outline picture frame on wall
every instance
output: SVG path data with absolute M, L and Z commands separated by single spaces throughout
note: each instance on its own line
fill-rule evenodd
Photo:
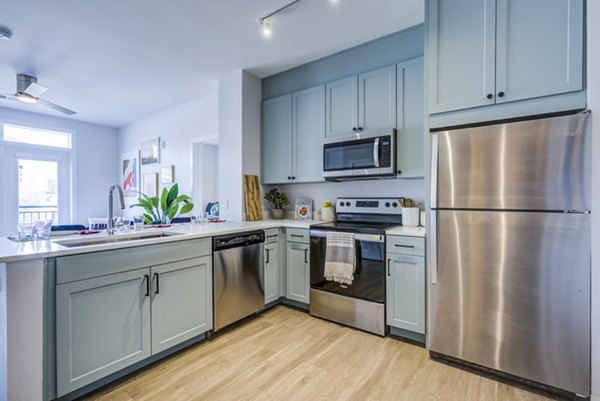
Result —
M 143 175 L 143 193 L 147 196 L 152 197 L 156 197 L 158 194 L 158 173 L 147 173 Z
M 120 170 L 121 174 L 121 185 L 125 198 L 136 198 L 140 189 L 140 182 L 139 151 L 132 151 L 121 154 Z
M 169 165 L 171 166 L 165 166 L 161 167 L 161 183 L 166 184 L 171 184 L 175 181 L 174 170 L 174 165 Z
M 141 142 L 141 152 L 140 150 L 141 165 L 144 166 L 152 165 L 160 163 L 160 138 L 158 137 L 153 139 Z

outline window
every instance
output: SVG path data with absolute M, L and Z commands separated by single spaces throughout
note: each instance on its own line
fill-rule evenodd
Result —
M 5 141 L 37 145 L 63 148 L 66 149 L 71 149 L 71 134 L 66 132 L 61 132 L 37 129 L 29 128 L 5 124 L 3 132 Z
M 73 186 L 71 161 L 72 133 L 8 124 L 0 124 L 0 151 L 2 161 L 0 167 L 1 179 L 5 184 L 4 190 L 0 192 L 0 203 L 5 206 L 0 211 L 0 235 L 8 235 L 16 232 L 17 225 L 31 223 L 37 220 L 52 220 L 54 224 L 71 224 L 74 214 L 72 199 Z

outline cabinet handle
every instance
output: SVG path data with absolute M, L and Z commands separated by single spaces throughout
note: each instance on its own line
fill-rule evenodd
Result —
M 504 97 L 505 93 L 502 91 L 498 93 L 498 97 Z
M 293 234 L 290 235 L 293 237 L 303 238 L 303 235 Z
M 493 94 L 492 93 L 488 93 L 487 95 L 487 99 L 491 99 L 489 100 L 493 99 Z
M 290 180 L 293 178 L 290 176 L 288 176 L 287 179 Z
M 391 258 L 388 258 L 387 261 L 387 275 L 388 277 L 391 276 L 390 270 L 390 266 Z
M 144 275 L 144 280 L 146 288 L 146 290 L 144 296 L 147 297 L 150 295 L 150 278 L 148 274 Z
M 266 253 L 266 262 L 265 262 L 266 264 L 270 263 L 270 254 L 269 249 L 265 249 Z
M 308 249 L 304 249 L 305 263 L 308 263 Z
M 395 247 L 400 247 L 413 249 L 415 247 L 412 245 L 406 245 L 394 244 Z
M 361 132 L 359 131 L 363 131 L 363 127 L 358 127 L 358 131 Z
M 294 180 L 297 178 L 294 176 L 291 177 L 293 181 Z
M 402 171 L 401 170 L 397 170 L 397 174 L 400 175 L 402 174 Z
M 355 127 L 354 127 L 351 129 L 355 132 L 357 132 L 357 128 Z
M 154 277 L 156 280 L 156 287 L 155 294 L 159 294 L 159 275 L 158 273 L 154 273 Z

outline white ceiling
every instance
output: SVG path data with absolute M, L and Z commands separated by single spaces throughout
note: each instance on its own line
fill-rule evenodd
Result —
M 15 33 L 11 41 L 0 40 L 0 93 L 15 93 L 17 73 L 25 73 L 37 76 L 40 84 L 50 87 L 42 98 L 75 110 L 79 113 L 69 118 L 115 127 L 119 127 L 141 118 L 215 92 L 220 78 L 237 69 L 245 69 L 261 78 L 423 22 L 423 0 L 338 0 L 335 4 L 330 0 L 303 0 L 272 18 L 272 37 L 266 40 L 260 32 L 258 18 L 286 3 L 286 0 L 87 0 L 0 0 L 0 25 L 10 28 Z M 52 115 L 64 116 L 59 113 L 39 107 L 22 105 L 16 102 L 2 101 L 0 105 Z

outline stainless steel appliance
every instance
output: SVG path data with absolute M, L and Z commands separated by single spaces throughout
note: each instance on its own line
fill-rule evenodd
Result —
M 358 132 L 349 137 L 334 137 L 326 139 L 323 146 L 323 176 L 329 181 L 340 181 L 357 179 L 388 178 L 396 176 L 396 130 L 392 128 L 382 131 L 365 133 Z
M 263 230 L 233 235 L 214 237 L 213 241 L 214 321 L 214 329 L 217 331 L 228 325 L 255 313 L 264 308 L 264 289 L 263 285 L 264 279 L 262 272 L 262 249 L 261 245 L 265 239 Z
M 591 173 L 589 111 L 578 114 L 437 132 L 432 133 L 431 221 L 428 349 L 435 355 L 448 356 L 541 384 L 585 396 L 590 394 L 590 178 Z
M 383 336 L 386 332 L 385 319 L 385 230 L 401 224 L 401 209 L 397 198 L 341 198 L 337 201 L 335 222 L 310 225 L 310 314 Z M 324 279 L 326 251 L 326 237 L 328 232 L 350 232 L 355 234 L 356 268 L 352 284 L 342 284 Z

